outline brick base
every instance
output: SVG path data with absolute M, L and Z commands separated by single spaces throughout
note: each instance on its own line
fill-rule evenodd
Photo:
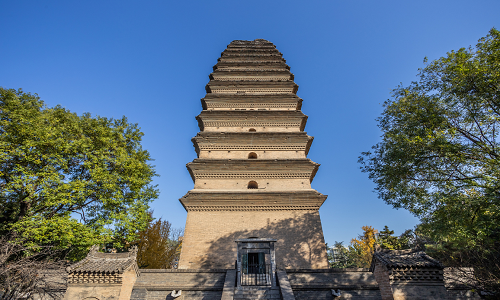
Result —
M 236 239 L 253 237 L 277 239 L 276 246 L 277 268 L 328 268 L 326 250 L 320 218 L 318 211 L 191 211 L 188 212 L 182 249 L 179 265 L 179 269 L 225 269 L 234 268 L 236 257 Z

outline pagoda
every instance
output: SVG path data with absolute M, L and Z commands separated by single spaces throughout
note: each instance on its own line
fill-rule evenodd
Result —
M 230 269 L 236 266 L 238 247 L 236 241 L 246 241 L 259 240 L 272 241 L 275 252 L 275 263 L 277 268 L 310 269 L 328 269 L 326 250 L 320 218 L 319 209 L 327 197 L 312 188 L 311 183 L 320 165 L 306 158 L 313 139 L 304 130 L 308 118 L 301 110 L 302 99 L 297 96 L 298 85 L 294 81 L 294 76 L 282 55 L 270 41 L 258 39 L 253 41 L 236 40 L 230 43 L 221 55 L 209 76 L 210 80 L 206 87 L 206 95 L 201 101 L 203 110 L 197 117 L 200 131 L 192 140 L 198 157 L 186 165 L 194 182 L 194 188 L 179 200 L 187 211 L 187 219 L 178 269 Z M 260 259 L 258 255 L 251 259 Z

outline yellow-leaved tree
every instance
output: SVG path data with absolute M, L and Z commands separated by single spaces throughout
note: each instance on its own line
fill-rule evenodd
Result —
M 354 261 L 355 265 L 361 268 L 369 268 L 371 264 L 372 258 L 374 251 L 376 242 L 375 235 L 378 231 L 370 226 L 362 226 L 363 234 L 359 235 L 358 238 L 352 239 L 350 243 L 350 252 L 356 254 L 352 256 Z

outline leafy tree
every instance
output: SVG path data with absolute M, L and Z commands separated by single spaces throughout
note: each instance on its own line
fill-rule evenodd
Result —
M 371 264 L 372 258 L 375 248 L 376 240 L 375 235 L 378 231 L 370 226 L 362 226 L 363 233 L 356 238 L 351 240 L 349 249 L 353 256 L 353 261 L 356 266 L 360 268 L 369 268 Z
M 385 225 L 383 230 L 379 232 L 377 242 L 383 250 L 384 249 L 393 250 L 397 250 L 410 249 L 411 247 L 410 243 L 412 238 L 412 230 L 407 230 L 400 236 L 394 236 L 394 231 L 389 229 L 387 225 Z
M 147 228 L 139 233 L 137 244 L 138 248 L 137 261 L 139 268 L 152 269 L 165 269 L 174 268 L 179 258 L 181 246 L 181 230 L 176 230 L 171 228 L 171 225 L 168 221 L 160 219 L 153 221 L 151 220 Z
M 335 241 L 332 249 L 327 246 L 328 252 L 327 252 L 330 268 L 347 268 L 356 267 L 355 260 L 352 251 L 347 247 L 343 245 L 343 242 L 339 242 Z
M 93 117 L 87 113 L 80 116 L 59 106 L 48 108 L 38 96 L 18 90 L 0 88 L 0 234 L 4 235 L 11 231 L 37 245 L 52 245 L 60 249 L 72 249 L 71 257 L 75 259 L 84 255 L 90 245 L 114 241 L 117 245 L 135 240 L 137 231 L 147 227 L 149 202 L 158 197 L 157 187 L 150 185 L 155 174 L 149 153 L 140 147 L 142 134 L 137 125 L 128 123 L 125 117 L 115 120 L 97 116 Z
M 499 136 L 500 108 L 500 32 L 492 28 L 487 36 L 480 39 L 475 48 L 462 48 L 427 64 L 419 73 L 419 80 L 407 86 L 399 86 L 394 90 L 392 98 L 384 103 L 385 110 L 378 120 L 383 133 L 381 142 L 374 146 L 371 152 L 366 152 L 359 158 L 363 169 L 375 183 L 379 197 L 396 208 L 405 208 L 423 221 L 419 229 L 432 239 L 451 251 L 472 252 L 485 257 L 498 255 L 500 235 L 500 142 Z M 476 259 L 476 271 L 488 266 Z
M 352 239 L 349 246 L 345 247 L 342 242 L 335 242 L 333 247 L 331 248 L 327 246 L 328 252 L 327 252 L 329 264 L 331 268 L 352 268 L 350 267 L 366 268 L 370 267 L 373 254 L 377 245 L 384 249 L 395 250 L 409 249 L 417 245 L 417 237 L 412 230 L 407 230 L 399 236 L 394 236 L 394 231 L 385 226 L 383 230 L 379 232 L 371 226 L 362 226 L 363 234 L 359 235 L 357 239 Z M 419 240 L 421 244 L 423 242 Z

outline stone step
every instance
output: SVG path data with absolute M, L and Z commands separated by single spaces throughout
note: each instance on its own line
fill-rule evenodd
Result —
M 240 296 L 234 296 L 233 300 L 279 300 L 282 298 L 279 296 L 275 297 L 261 296 L 250 296 L 246 297 Z
M 233 299 L 246 300 L 261 300 L 259 299 L 266 300 L 277 300 L 281 299 L 280 295 L 273 296 L 257 295 L 251 295 L 247 296 L 239 295 L 235 295 Z
M 259 293 L 247 293 L 245 294 L 236 294 L 233 296 L 237 297 L 242 296 L 240 297 L 245 297 L 252 296 L 259 297 L 263 296 L 264 297 L 270 297 L 274 298 L 278 297 L 279 299 L 280 295 L 279 293 L 275 294 Z
M 278 289 L 264 288 L 254 287 L 256 288 L 252 288 L 244 287 L 246 288 L 235 289 L 234 298 L 232 299 L 237 300 L 277 300 L 281 299 L 280 293 Z

